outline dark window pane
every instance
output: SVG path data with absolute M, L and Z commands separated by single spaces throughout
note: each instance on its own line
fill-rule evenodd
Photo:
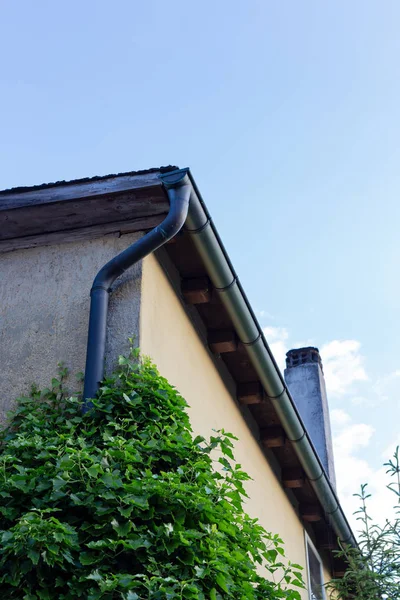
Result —
M 309 572 L 309 583 L 311 596 L 311 600 L 325 600 L 325 596 L 324 592 L 322 575 L 321 564 L 314 551 L 309 543 L 307 543 L 308 560 Z

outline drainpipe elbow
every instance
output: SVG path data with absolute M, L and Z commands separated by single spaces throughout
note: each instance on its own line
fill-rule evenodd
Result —
M 186 169 L 168 173 L 160 178 L 167 192 L 170 202 L 169 212 L 161 224 L 157 226 L 112 259 L 101 268 L 94 279 L 91 291 L 91 299 L 84 390 L 83 412 L 87 411 L 91 406 L 90 398 L 94 398 L 104 374 L 104 364 L 106 337 L 106 325 L 109 296 L 113 282 L 129 268 L 162 246 L 179 232 L 186 220 L 191 196 L 193 189 Z
M 188 175 L 186 172 L 176 172 L 171 176 L 163 178 L 163 183 L 167 191 L 170 202 L 170 209 L 168 215 L 161 224 L 157 226 L 142 239 L 143 243 L 139 246 L 134 245 L 128 248 L 103 266 L 97 274 L 94 280 L 91 292 L 100 289 L 109 292 L 113 282 L 129 268 L 133 262 L 136 262 L 158 247 L 159 247 L 177 234 L 184 224 L 187 215 L 192 188 Z
M 170 211 L 166 219 L 162 222 L 158 228 L 165 241 L 169 241 L 173 237 L 181 230 L 186 220 L 192 191 L 192 187 L 188 175 L 185 173 L 183 177 L 176 182 L 172 183 L 163 180 L 170 202 Z

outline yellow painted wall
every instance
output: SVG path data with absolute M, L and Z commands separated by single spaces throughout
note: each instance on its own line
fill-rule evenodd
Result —
M 330 571 L 324 563 L 323 568 L 323 574 L 324 582 L 326 585 L 330 581 L 332 577 Z M 338 597 L 336 593 L 331 590 L 327 589 L 329 590 L 326 590 L 326 596 L 327 600 L 333 600 L 338 599 Z
M 197 333 L 156 258 L 152 255 L 144 259 L 143 270 L 141 311 L 140 320 L 140 343 L 142 352 L 152 358 L 162 375 L 175 386 L 190 405 L 190 418 L 195 434 L 210 435 L 212 430 L 223 428 L 240 438 L 235 447 L 236 458 L 253 480 L 247 483 L 248 500 L 247 510 L 252 517 L 258 517 L 265 529 L 278 534 L 284 539 L 287 556 L 290 560 L 305 566 L 305 547 L 303 527 L 258 444 L 252 435 L 231 395 L 227 389 L 208 352 Z M 303 592 L 304 599 L 308 599 L 308 594 Z

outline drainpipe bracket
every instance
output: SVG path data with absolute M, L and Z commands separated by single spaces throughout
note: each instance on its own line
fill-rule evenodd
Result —
M 111 291 L 111 287 L 100 285 L 102 284 L 97 284 L 99 285 L 95 285 L 91 287 L 90 293 L 91 293 L 99 289 L 102 290 L 107 291 L 105 292 L 110 293 Z

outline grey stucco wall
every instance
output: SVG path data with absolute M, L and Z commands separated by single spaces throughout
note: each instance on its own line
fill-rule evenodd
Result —
M 289 389 L 312 441 L 332 484 L 336 489 L 336 482 L 332 441 L 329 412 L 328 402 L 324 377 L 321 369 L 318 363 L 307 363 L 285 369 L 284 376 Z
M 0 422 L 4 422 L 6 412 L 12 408 L 17 397 L 28 392 L 32 383 L 36 383 L 39 387 L 47 387 L 57 372 L 57 363 L 63 360 L 72 373 L 67 384 L 73 389 L 77 389 L 75 374 L 84 370 L 90 297 L 89 292 L 94 277 L 102 265 L 138 238 L 140 234 L 135 233 L 119 237 L 110 236 L 95 240 L 42 247 L 0 255 Z M 106 366 L 108 370 L 114 365 L 118 355 L 127 351 L 129 345 L 127 337 L 133 336 L 139 341 L 140 296 L 142 265 L 138 264 L 120 278 L 110 299 L 106 359 Z

